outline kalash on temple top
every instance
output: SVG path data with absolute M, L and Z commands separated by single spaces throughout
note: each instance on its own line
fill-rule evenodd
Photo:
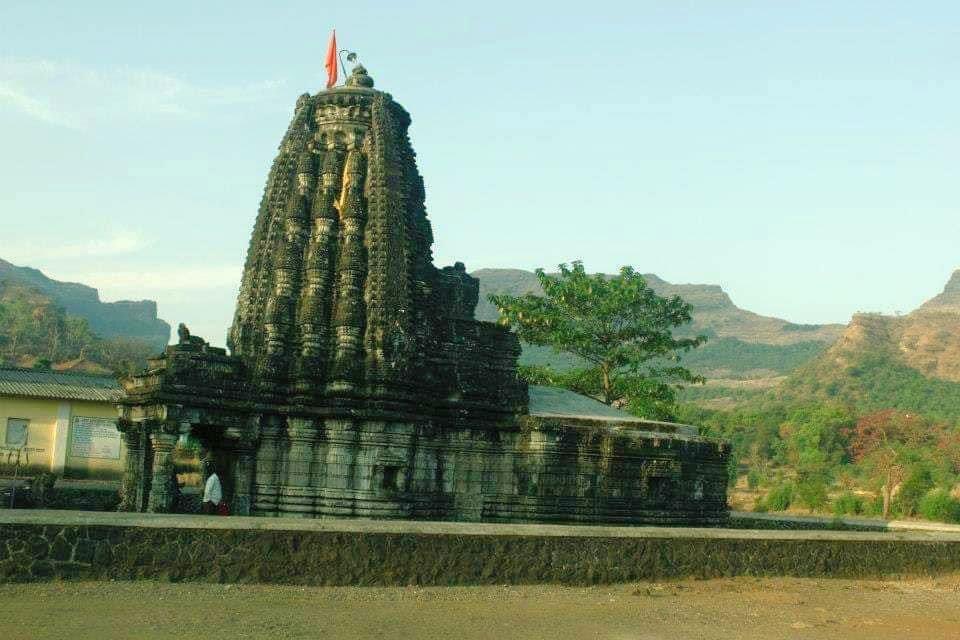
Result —
M 231 353 L 212 347 L 181 325 L 180 342 L 150 361 L 148 370 L 126 381 L 119 421 L 129 452 L 123 487 L 123 509 L 161 511 L 178 510 L 171 452 L 179 436 L 191 434 L 222 479 L 233 513 L 298 517 L 345 516 L 511 521 L 718 523 L 726 516 L 726 444 L 697 436 L 695 428 L 640 420 L 588 398 L 557 389 L 529 388 L 517 375 L 518 338 L 505 327 L 473 319 L 480 285 L 461 264 L 437 269 L 431 260 L 432 232 L 424 207 L 424 186 L 407 133 L 411 116 L 357 64 L 343 85 L 300 97 L 271 169 L 252 234 L 228 343 Z

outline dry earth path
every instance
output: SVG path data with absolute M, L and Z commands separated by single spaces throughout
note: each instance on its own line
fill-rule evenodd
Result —
M 779 638 L 912 639 L 960 639 L 960 574 L 941 578 L 880 581 L 745 578 L 618 585 L 587 588 L 538 586 L 403 588 L 309 587 L 254 585 L 175 584 L 152 582 L 64 582 L 0 585 L 0 637 L 9 640 L 31 639 L 208 638 L 219 639 L 365 638 L 550 639 L 676 640 L 730 638 L 774 640 Z

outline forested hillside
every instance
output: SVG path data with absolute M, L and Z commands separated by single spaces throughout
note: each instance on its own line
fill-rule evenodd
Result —
M 34 367 L 123 375 L 143 367 L 148 356 L 158 351 L 155 345 L 136 338 L 118 337 L 102 338 L 93 331 L 87 319 L 68 313 L 48 295 L 26 285 L 0 280 L 0 365 Z
M 839 514 L 888 514 L 900 517 L 921 516 L 937 520 L 960 521 L 960 311 L 960 276 L 955 272 L 942 293 L 907 315 L 856 314 L 837 341 L 822 353 L 798 367 L 772 388 L 727 388 L 709 384 L 684 396 L 698 403 L 678 407 L 678 416 L 734 441 L 740 485 L 734 495 L 741 508 L 831 510 Z
M 137 339 L 150 345 L 158 351 L 163 349 L 170 337 L 170 325 L 157 317 L 157 305 L 151 300 L 102 302 L 96 289 L 83 284 L 53 280 L 38 270 L 28 267 L 20 267 L 0 259 L 0 281 L 22 286 L 41 294 L 72 316 L 85 319 L 93 333 L 105 338 Z

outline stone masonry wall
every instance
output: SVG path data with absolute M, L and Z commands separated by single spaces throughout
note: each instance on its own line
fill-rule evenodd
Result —
M 823 577 L 875 577 L 906 574 L 923 575 L 960 570 L 960 536 L 913 533 L 809 532 L 747 532 L 727 530 L 521 525 L 475 525 L 444 523 L 380 523 L 349 521 L 306 522 L 282 529 L 275 520 L 119 514 L 73 514 L 38 512 L 18 518 L 0 510 L 0 583 L 58 578 L 93 579 L 156 579 L 176 581 L 271 583 L 322 585 L 427 585 L 543 583 L 596 584 L 667 578 L 777 575 Z

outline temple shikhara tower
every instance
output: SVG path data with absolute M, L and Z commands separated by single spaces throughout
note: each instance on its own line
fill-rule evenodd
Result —
M 559 389 L 528 387 L 517 377 L 518 340 L 507 328 L 473 319 L 479 284 L 461 264 L 437 269 L 432 260 L 433 235 L 424 207 L 425 191 L 408 136 L 410 115 L 358 65 L 343 86 L 300 97 L 271 169 L 250 242 L 227 350 L 212 347 L 181 325 L 179 342 L 149 362 L 148 370 L 126 381 L 119 422 L 128 450 L 122 509 L 161 512 L 175 509 L 177 492 L 172 452 L 181 435 L 190 433 L 219 474 L 233 513 L 272 516 L 350 516 L 471 520 L 657 523 L 717 523 L 726 516 L 726 444 L 697 436 L 693 427 L 640 420 L 595 401 Z

